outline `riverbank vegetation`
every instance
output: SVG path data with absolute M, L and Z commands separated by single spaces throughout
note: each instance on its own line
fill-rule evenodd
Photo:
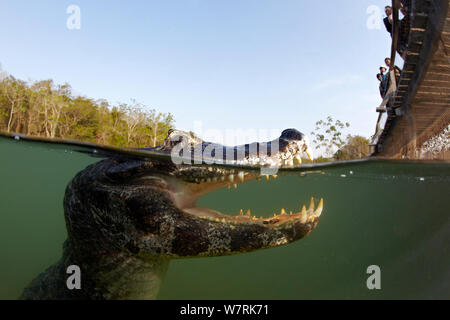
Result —
M 147 107 L 133 100 L 129 103 L 111 105 L 105 100 L 96 100 L 86 97 L 73 95 L 71 86 L 67 84 L 59 85 L 50 80 L 27 82 L 8 76 L 0 81 L 0 131 L 11 133 L 19 133 L 38 137 L 69 139 L 121 147 L 153 147 L 162 143 L 168 132 L 174 125 L 174 117 L 169 113 L 161 113 Z

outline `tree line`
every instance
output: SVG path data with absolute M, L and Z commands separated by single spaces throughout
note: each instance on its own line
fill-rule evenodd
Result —
M 169 131 L 174 125 L 174 117 L 169 113 L 160 113 L 133 100 L 129 103 L 123 103 L 112 106 L 104 99 L 96 100 L 81 96 L 74 96 L 70 84 L 59 85 L 50 80 L 27 82 L 8 76 L 0 81 L 0 130 L 9 133 L 19 133 L 34 136 L 76 140 L 120 147 L 153 147 L 161 144 Z

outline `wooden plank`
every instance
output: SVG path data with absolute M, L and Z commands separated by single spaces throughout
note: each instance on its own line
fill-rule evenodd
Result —
M 416 66 L 418 65 L 410 63 L 409 64 L 405 64 L 402 70 L 403 71 L 410 71 L 415 72 Z
M 418 64 L 420 59 L 420 55 L 414 52 L 407 51 L 406 63 L 408 64 L 412 63 L 413 64 Z
M 428 95 L 416 95 L 415 99 L 414 99 L 413 103 L 418 103 L 418 104 L 422 103 L 426 103 L 439 105 L 443 105 L 447 107 L 450 107 L 450 97 L 447 93 L 447 95 L 433 94 L 435 95 L 426 94 Z
M 421 32 L 417 31 L 415 32 L 411 32 L 409 36 L 410 38 L 409 42 L 410 41 L 412 43 L 423 43 L 424 40 L 426 35 L 425 36 L 425 32 Z
M 427 25 L 428 21 L 428 15 L 423 13 L 416 13 L 416 15 L 412 23 L 413 28 L 418 28 L 425 29 Z
M 413 105 L 412 107 L 432 109 L 434 108 L 440 111 L 444 110 L 449 107 L 450 103 L 447 99 L 447 101 L 415 101 L 414 99 Z M 424 115 L 425 117 L 429 115 Z M 420 116 L 422 115 L 417 115 Z
M 426 79 L 421 83 L 426 86 L 431 86 L 435 85 L 444 87 L 449 86 L 450 86 L 450 80 L 438 80 Z
M 408 52 L 412 52 L 415 53 L 420 54 L 420 49 L 421 51 L 422 45 L 424 43 L 420 42 L 418 43 L 410 43 L 408 46 Z
M 421 85 L 419 89 L 418 90 L 417 94 L 421 94 L 425 92 L 427 94 L 432 94 L 436 93 L 441 94 L 449 94 L 450 92 L 450 87 L 448 86 L 431 86 Z
M 441 54 L 436 54 L 433 58 L 432 63 L 434 64 L 443 65 L 447 65 L 449 63 L 449 59 L 443 53 Z
M 446 74 L 449 75 L 450 73 L 450 64 L 445 66 L 446 65 L 434 65 L 434 64 L 430 66 L 429 71 L 429 72 L 440 73 Z
M 426 79 L 428 80 L 439 81 L 450 81 L 450 73 L 441 73 L 430 71 L 428 71 L 426 75 Z
M 431 10 L 431 3 L 428 1 L 414 1 L 413 5 L 414 7 L 413 9 L 416 14 L 428 14 Z

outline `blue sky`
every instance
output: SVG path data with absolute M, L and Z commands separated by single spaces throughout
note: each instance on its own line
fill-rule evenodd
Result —
M 300 0 L 219 0 L 97 1 L 1 0 L 0 5 L 0 62 L 6 71 L 18 78 L 26 80 L 52 79 L 58 83 L 70 82 L 75 93 L 97 99 L 104 98 L 113 104 L 134 99 L 161 112 L 170 112 L 175 116 L 177 128 L 194 131 L 196 122 L 201 121 L 203 131 L 215 129 L 223 132 L 227 129 L 281 129 L 293 127 L 309 135 L 316 121 L 329 116 L 352 123 L 348 133 L 369 136 L 373 134 L 377 116 L 375 109 L 380 102 L 376 74 L 379 66 L 390 52 L 390 38 L 380 20 L 380 29 L 367 28 L 369 6 L 377 6 L 382 10 L 389 1 L 343 0 L 304 1 Z M 66 26 L 68 6 L 73 4 L 81 8 L 81 30 L 69 30 Z M 247 137 L 241 135 L 237 142 L 249 142 Z

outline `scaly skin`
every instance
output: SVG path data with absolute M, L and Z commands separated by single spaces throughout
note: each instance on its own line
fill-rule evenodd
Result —
M 67 187 L 64 202 L 65 215 L 68 237 L 64 245 L 64 253 L 62 259 L 36 278 L 23 292 L 21 299 L 155 299 L 171 259 L 190 257 L 207 257 L 227 255 L 280 246 L 302 238 L 308 234 L 317 226 L 322 209 L 323 201 L 315 211 L 313 199 L 308 210 L 304 207 L 301 212 L 293 214 L 284 213 L 268 219 L 259 219 L 243 212 L 237 216 L 226 215 L 211 209 L 196 207 L 195 203 L 200 196 L 213 190 L 260 178 L 258 168 L 267 164 L 283 164 L 290 163 L 301 154 L 309 151 L 305 136 L 294 129 L 285 130 L 278 140 L 279 151 L 272 150 L 263 158 L 262 154 L 250 155 L 248 146 L 229 148 L 233 150 L 245 150 L 243 159 L 234 158 L 236 164 L 258 164 L 255 170 L 246 169 L 242 171 L 230 166 L 177 164 L 165 158 L 138 159 L 122 156 L 115 156 L 94 164 L 77 174 Z M 192 135 L 179 131 L 171 131 L 163 146 L 150 150 L 162 154 L 172 152 L 180 143 L 176 136 L 186 137 L 192 148 L 200 146 L 203 150 L 210 145 Z M 69 275 L 65 272 L 70 264 L 81 267 L 81 290 L 69 290 L 65 284 Z

